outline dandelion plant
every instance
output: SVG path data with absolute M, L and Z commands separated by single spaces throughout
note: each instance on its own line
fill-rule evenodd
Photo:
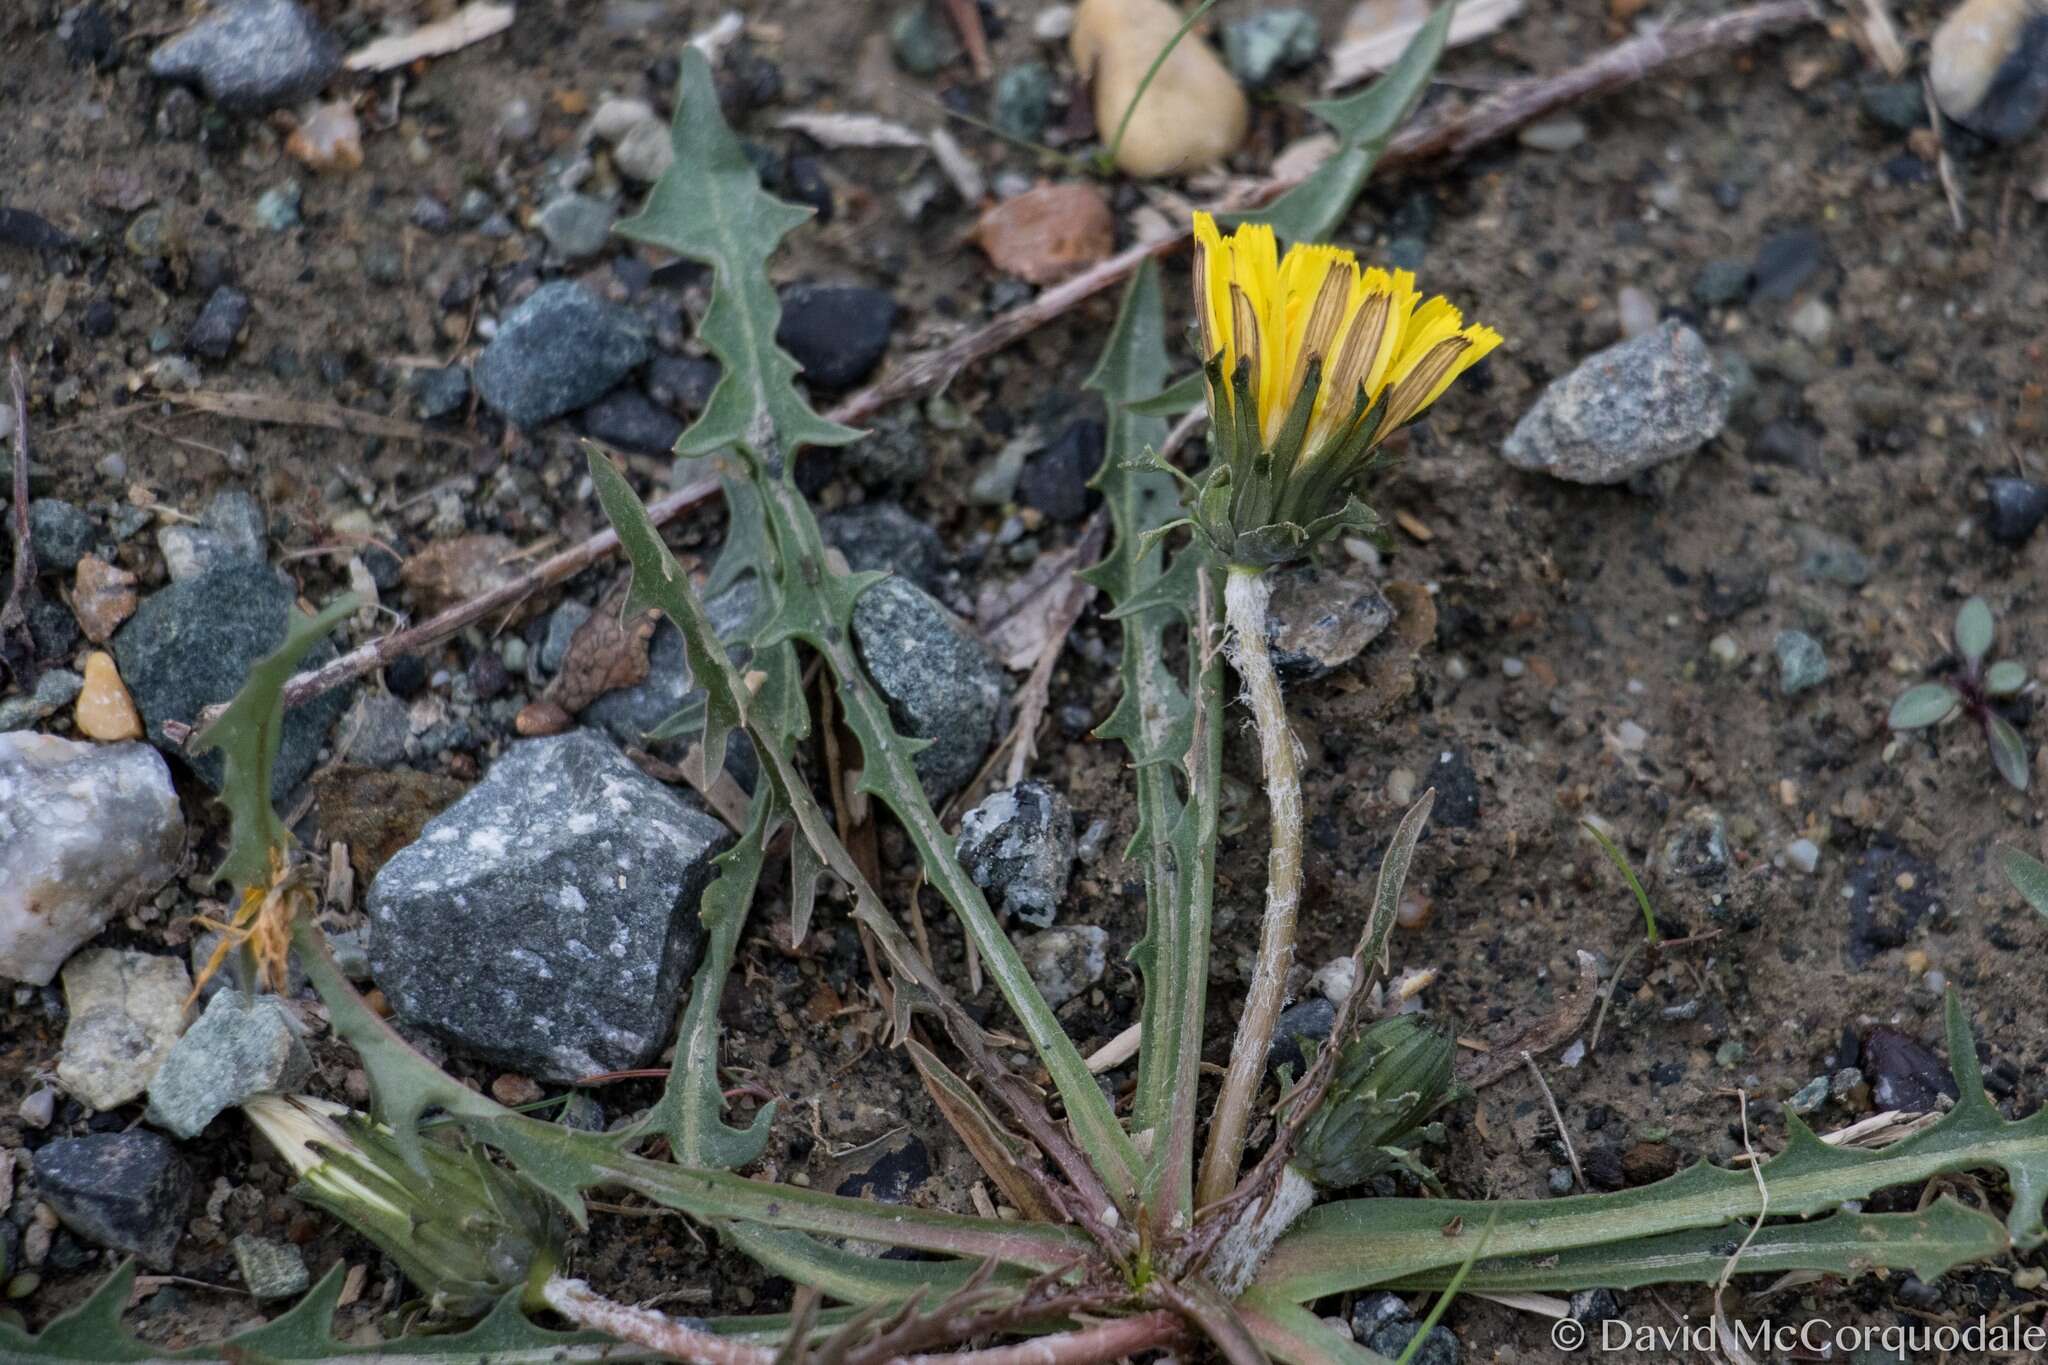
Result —
M 1364 1288 L 1508 1292 L 1724 1281 L 1737 1245 L 1741 1270 L 1851 1275 L 1897 1267 L 1923 1276 L 2041 1243 L 2048 1186 L 2048 1112 L 2010 1122 L 1991 1107 L 1961 1003 L 1947 1001 L 1947 1042 L 1960 1098 L 1951 1112 L 1881 1152 L 1829 1146 L 1787 1112 L 1784 1151 L 1755 1171 L 1702 1164 L 1644 1189 L 1547 1200 L 1342 1197 L 1387 1171 L 1428 1177 L 1416 1153 L 1451 1094 L 1448 1035 L 1424 1020 L 1371 1021 L 1367 1006 L 1434 798 L 1427 793 L 1391 832 L 1351 956 L 1356 984 L 1312 1058 L 1268 1084 L 1267 1045 L 1284 992 L 1300 873 L 1300 778 L 1264 634 L 1265 573 L 1337 527 L 1368 524 L 1355 492 L 1386 437 L 1426 408 L 1499 339 L 1399 275 L 1361 269 L 1346 251 L 1297 245 L 1284 259 L 1263 229 L 1202 227 L 1195 273 L 1214 457 L 1189 479 L 1156 459 L 1166 426 L 1146 402 L 1167 380 L 1166 322 L 1157 267 L 1134 276 L 1089 383 L 1108 403 L 1107 456 L 1096 480 L 1114 527 L 1111 549 L 1088 573 L 1122 636 L 1119 704 L 1099 733 L 1128 753 L 1136 819 L 1127 855 L 1144 876 L 1146 928 L 1132 955 L 1143 982 L 1135 1087 L 1124 1106 L 1091 1073 L 956 852 L 911 762 L 922 743 L 899 732 L 850 641 L 853 605 L 882 575 L 837 573 L 791 470 L 798 447 L 856 438 L 811 411 L 778 347 L 769 257 L 804 215 L 762 193 L 742 146 L 722 121 L 707 64 L 685 52 L 671 167 L 627 233 L 709 267 L 714 289 L 699 335 L 724 377 L 679 451 L 709 461 L 725 487 L 730 532 L 709 584 L 753 580 L 762 604 L 738 643 L 716 637 L 698 585 L 663 541 L 625 472 L 593 450 L 590 481 L 633 572 L 626 612 L 657 609 L 679 628 L 704 704 L 684 721 L 712 773 L 737 732 L 759 760 L 744 819 L 698 909 L 707 938 L 659 1103 L 615 1131 L 587 1133 L 507 1108 L 461 1083 L 406 1043 L 343 976 L 312 916 L 249 913 L 267 957 L 294 946 L 337 1040 L 354 1051 L 370 1081 L 370 1112 L 348 1113 L 309 1097 L 255 1097 L 246 1116 L 300 1178 L 300 1194 L 390 1251 L 418 1291 L 415 1332 L 370 1348 L 335 1338 L 340 1266 L 283 1316 L 218 1345 L 167 1353 L 124 1332 L 132 1266 L 34 1336 L 0 1320 L 0 1359 L 541 1362 L 674 1358 L 703 1365 L 876 1364 L 957 1353 L 962 1365 L 1089 1365 L 1156 1350 L 1212 1349 L 1234 1364 L 1373 1365 L 1379 1358 L 1327 1324 L 1318 1301 Z M 760 891 L 782 885 L 799 938 L 827 877 L 838 882 L 885 978 L 891 1031 L 1008 1207 L 1001 1218 L 865 1201 L 752 1178 L 776 1114 L 733 1123 L 718 1076 L 721 994 Z M 598 1189 L 677 1211 L 768 1271 L 800 1286 L 788 1313 L 698 1321 L 638 1306 L 578 1277 L 572 1240 Z M 1258 969 L 1229 1050 L 1206 1036 L 1228 661 L 1248 692 L 1266 772 L 1272 854 Z M 1007 1019 L 972 1011 L 905 928 L 901 887 L 871 883 L 819 799 L 806 678 L 815 671 L 860 750 L 858 789 L 887 808 L 1001 996 Z M 258 763 L 229 763 L 239 889 L 267 892 L 297 866 Z M 1947 1193 L 1913 1213 L 1861 1213 L 1873 1191 L 1970 1169 L 2004 1171 L 2010 1192 L 2004 1220 Z M 1438 22 L 1377 89 L 1387 109 L 1407 108 L 1443 38 Z M 259 761 L 278 677 L 252 678 L 240 736 Z M 1227 1049 L 1232 1067 L 1209 1110 L 1203 1064 Z M 873 1257 L 855 1243 L 903 1249 L 924 1259 Z

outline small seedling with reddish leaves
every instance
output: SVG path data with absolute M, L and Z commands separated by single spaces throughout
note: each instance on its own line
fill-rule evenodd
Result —
M 2025 666 L 2007 659 L 1985 665 L 1995 638 L 1995 622 L 1988 604 L 1980 597 L 1972 597 L 1959 609 L 1954 632 L 1955 670 L 1942 680 L 1915 685 L 1897 698 L 1890 709 L 1888 724 L 1895 732 L 1931 728 L 1960 713 L 1969 715 L 1984 731 L 1995 771 L 2016 789 L 2026 790 L 2029 783 L 2029 753 L 2014 725 L 1994 707 L 1998 700 L 2015 696 L 2029 684 Z

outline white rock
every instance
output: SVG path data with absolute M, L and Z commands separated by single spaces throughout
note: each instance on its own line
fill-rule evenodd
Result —
M 610 98 L 602 101 L 593 113 L 584 131 L 584 141 L 595 140 L 609 144 L 616 142 L 636 127 L 659 119 L 653 108 L 647 101 L 634 98 Z
M 1032 18 L 1032 32 L 1035 39 L 1045 43 L 1054 43 L 1062 41 L 1071 33 L 1074 23 L 1074 7 L 1068 4 L 1051 4 L 1042 9 Z
M 658 120 L 651 120 L 633 127 L 618 140 L 613 152 L 613 163 L 622 176 L 640 183 L 652 183 L 668 170 L 674 159 L 673 145 L 669 128 Z
M 0 977 L 47 985 L 68 957 L 112 919 L 151 894 L 176 873 L 184 841 L 184 825 L 167 766 L 155 750 L 142 742 L 100 746 L 18 731 L 0 735 Z
M 1789 864 L 1805 875 L 1811 875 L 1816 871 L 1820 856 L 1820 849 L 1814 841 L 1801 837 L 1787 845 L 1785 855 Z
M 94 949 L 78 954 L 64 969 L 63 985 L 68 1017 L 56 1079 L 91 1109 L 104 1111 L 141 1096 L 177 1040 L 183 1025 L 184 1005 L 191 979 L 181 959 L 126 950 Z
M 1622 287 L 1617 296 L 1617 309 L 1620 327 L 1625 337 L 1633 337 L 1648 332 L 1657 325 L 1658 315 L 1656 302 L 1648 292 L 1634 285 Z
M 1351 957 L 1345 956 L 1332 959 L 1317 970 L 1311 978 L 1311 989 L 1336 1004 L 1341 1004 L 1353 994 L 1357 985 L 1357 965 Z
M 1107 931 L 1096 925 L 1057 926 L 1016 940 L 1021 959 L 1051 1007 L 1056 1008 L 1086 991 L 1103 977 L 1107 968 Z

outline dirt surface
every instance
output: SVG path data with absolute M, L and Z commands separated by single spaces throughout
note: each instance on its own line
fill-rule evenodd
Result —
M 1939 983 L 1963 993 L 2000 1100 L 2016 1115 L 2039 1105 L 2048 1052 L 2039 988 L 2047 927 L 1997 876 L 1994 844 L 2042 849 L 2036 798 L 2001 784 L 1964 726 L 1894 742 L 1883 724 L 1890 699 L 1940 658 L 1958 601 L 1981 592 L 1999 613 L 2002 655 L 2047 668 L 2037 599 L 2048 537 L 2008 550 L 1985 534 L 1984 477 L 2041 471 L 2048 212 L 2025 193 L 2044 147 L 1952 143 L 1968 229 L 1958 232 L 1921 133 L 1912 141 L 1862 111 L 1870 66 L 1844 32 L 1814 27 L 1748 55 L 1700 62 L 1581 111 L 1588 138 L 1563 154 L 1514 145 L 1374 185 L 1341 235 L 1367 256 L 1420 237 L 1423 281 L 1502 329 L 1508 343 L 1416 432 L 1375 502 L 1405 520 L 1380 570 L 1432 593 L 1438 622 L 1406 696 L 1384 684 L 1386 641 L 1336 676 L 1292 689 L 1312 812 L 1303 965 L 1348 949 L 1406 788 L 1438 787 L 1438 816 L 1415 863 L 1427 921 L 1396 939 L 1395 967 L 1439 969 L 1426 1006 L 1468 1039 L 1500 1041 L 1559 1009 L 1578 1008 L 1576 949 L 1622 966 L 1597 1047 L 1574 1067 L 1543 1059 L 1576 1152 L 1603 1170 L 1738 1153 L 1740 1087 L 1761 1148 L 1782 1140 L 1781 1102 L 1833 1065 L 1841 1037 L 1884 1023 L 1940 1049 Z M 259 392 L 409 417 L 411 370 L 469 356 L 539 241 L 415 227 L 415 201 L 483 188 L 516 222 L 547 196 L 589 108 L 609 93 L 667 102 L 674 52 L 716 16 L 705 4 L 525 2 L 508 35 L 361 89 L 366 165 L 319 176 L 283 157 L 281 123 L 202 110 L 198 136 L 167 135 L 145 54 L 185 16 L 170 0 L 101 5 L 118 38 L 109 70 L 68 56 L 54 0 L 29 0 L 0 19 L 0 186 L 84 244 L 71 251 L 0 250 L 0 328 L 30 369 L 39 488 L 102 517 L 127 502 L 192 514 L 218 489 L 248 488 L 270 513 L 271 551 L 315 603 L 345 588 L 361 509 L 400 558 L 462 531 L 559 546 L 600 526 L 569 421 L 522 438 L 478 411 L 429 444 L 182 413 L 142 380 L 223 278 L 249 293 L 254 318 L 226 361 L 201 363 L 202 390 Z M 918 152 L 822 150 L 771 126 L 788 109 L 872 110 L 928 127 L 950 106 L 984 115 L 989 93 L 960 61 L 928 81 L 892 67 L 880 5 L 757 3 L 724 71 L 739 128 L 776 156 L 814 155 L 835 198 L 832 221 L 798 233 L 776 267 L 783 277 L 878 285 L 901 304 L 889 365 L 1030 294 L 961 242 L 975 215 L 947 191 L 914 223 L 900 193 L 934 174 Z M 761 1174 L 833 1189 L 915 1134 L 934 1172 L 915 1200 L 966 1211 L 979 1170 L 942 1124 L 902 1054 L 885 1050 L 865 963 L 837 906 L 797 954 L 770 941 L 782 904 L 772 893 L 757 910 L 725 1010 L 733 1081 L 786 1097 Z M 1754 373 L 1728 429 L 1650 496 L 1511 471 L 1495 452 L 1545 384 L 1620 335 L 1617 295 L 1632 285 Z M 941 401 L 888 412 L 878 441 L 924 468 L 894 484 L 857 454 L 813 461 L 822 506 L 893 497 L 943 535 L 955 605 L 1024 571 L 993 538 L 1008 513 L 967 501 L 968 482 L 1019 429 L 1068 416 L 1111 313 L 1097 300 L 966 373 Z M 1114 628 L 1088 612 L 1057 675 L 1035 770 L 1113 832 L 1077 874 L 1061 921 L 1103 925 L 1121 952 L 1142 930 L 1122 754 L 1076 735 L 1112 705 Z M 344 1329 L 366 1330 L 403 1295 L 394 1268 L 285 1194 L 285 1175 L 231 1118 L 184 1151 L 201 1175 L 178 1275 L 228 1285 L 230 1237 L 249 1228 L 301 1242 L 315 1276 L 338 1260 L 369 1267 Z M 775 1311 L 792 1290 L 665 1215 L 599 1212 L 573 1268 L 618 1295 L 692 1313 Z M 1526 1070 L 1457 1108 L 1438 1168 L 1455 1194 L 1541 1198 L 1565 1154 Z M 1253 744 L 1232 733 L 1209 1058 L 1223 1060 L 1254 941 L 1265 845 Z M 48 1128 L 17 1116 L 55 1067 L 65 1012 L 56 987 L 0 995 L 0 1148 L 131 1125 L 138 1108 L 93 1116 L 65 1098 Z M 1444 64 L 1437 102 L 1566 65 L 1624 31 L 1602 3 L 1543 4 Z M 181 773 L 193 838 L 184 879 L 100 941 L 179 952 L 221 848 L 223 813 Z M 1902 1307 L 1892 1281 L 1807 1291 L 1834 1316 L 1878 1322 L 2013 1308 L 2012 1265 L 1951 1275 L 1933 1306 Z M 1693 290 L 1702 269 L 1798 230 L 1818 237 L 1820 264 L 1788 297 L 1703 307 Z M 206 1340 L 254 1314 L 247 1298 L 178 1282 L 136 1309 L 137 1329 L 164 1343 Z M 1469 1301 L 1448 1316 L 1469 1360 L 1551 1359 L 1544 1320 Z M 1597 814 L 1641 869 L 1667 933 L 1716 936 L 1646 961 L 1638 910 L 1578 823 Z M 104 1273 L 102 1255 L 60 1233 L 38 1289 L 12 1306 L 40 1325 Z M 1087 1051 L 1136 1018 L 1137 978 L 1122 965 L 1061 1015 Z M 469 742 L 415 760 L 425 772 L 471 781 L 512 734 L 505 706 L 476 709 Z M 1043 58 L 1072 93 L 1065 52 L 1033 41 L 1031 4 L 1005 0 L 990 13 L 996 66 Z M 1771 646 L 1789 628 L 1821 641 L 1832 675 L 1814 691 L 1784 696 Z M 1281 100 L 1261 104 L 1237 169 L 1256 174 L 1308 121 Z M 954 130 L 987 172 L 1035 176 L 1057 168 L 962 123 Z M 425 5 L 315 4 L 350 45 Z M 303 225 L 278 233 L 253 221 L 259 195 L 288 178 L 303 183 Z M 486 634 L 471 630 L 427 658 L 451 707 Z M 569 274 L 619 298 L 642 254 L 621 243 Z M 1852 587 L 1811 570 L 1817 536 L 1860 550 L 1868 579 Z M 657 1093 L 645 1080 L 595 1090 L 609 1120 L 632 1115 Z M 120 546 L 147 593 L 166 577 L 152 534 Z M 317 1049 L 325 1093 L 362 1098 L 344 1050 Z M 924 907 L 943 970 L 962 975 L 959 936 L 931 899 Z M 671 541 L 700 552 L 718 542 L 716 507 L 687 518 Z M 680 319 L 704 296 L 655 282 L 637 300 Z M 539 112 L 532 141 L 503 139 L 499 111 L 517 97 Z M 879 849 L 900 901 L 912 860 L 887 829 Z M 122 240 L 143 211 L 161 212 L 161 243 L 139 253 Z M 1903 32 L 1924 39 L 1940 13 L 1918 2 L 1897 7 Z M 1692 858 L 1691 833 L 1718 820 L 1727 858 Z M 1078 523 L 1047 521 L 1032 533 L 1045 554 L 1072 542 Z M 1148 194 L 1113 186 L 1122 242 Z M 614 581 L 607 565 L 566 588 L 594 603 Z M 1709 1295 L 1675 1289 L 1660 1301 L 1700 1320 Z M 1868 1108 L 1854 1095 L 1814 1118 L 1834 1128 Z M 1811 876 L 1784 858 L 1802 836 L 1821 850 Z M 311 848 L 330 838 L 316 803 L 298 826 Z M 1185 262 L 1166 267 L 1178 338 Z M 1830 319 L 1802 336 L 1792 318 L 1818 300 Z M 644 488 L 666 483 L 665 461 L 635 459 Z M 89 335 L 87 310 L 111 303 L 111 332 Z M 1327 43 L 1346 6 L 1315 4 Z M 1627 1313 L 1662 1320 L 1647 1293 Z

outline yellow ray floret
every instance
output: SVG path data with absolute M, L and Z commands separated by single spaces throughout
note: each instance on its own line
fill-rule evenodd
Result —
M 1360 267 L 1352 252 L 1327 245 L 1295 245 L 1281 258 L 1270 226 L 1246 224 L 1225 238 L 1207 212 L 1194 215 L 1196 310 L 1205 359 L 1220 356 L 1226 377 L 1245 362 L 1261 440 L 1272 443 L 1296 405 L 1313 363 L 1321 373 L 1300 458 L 1306 459 L 1352 418 L 1361 390 L 1368 406 L 1386 400 L 1375 441 L 1420 415 L 1465 371 L 1501 343 L 1500 333 L 1482 324 L 1465 325 L 1459 310 L 1440 295 L 1423 302 L 1410 271 Z M 1228 404 L 1228 391 L 1212 394 L 1212 405 Z

